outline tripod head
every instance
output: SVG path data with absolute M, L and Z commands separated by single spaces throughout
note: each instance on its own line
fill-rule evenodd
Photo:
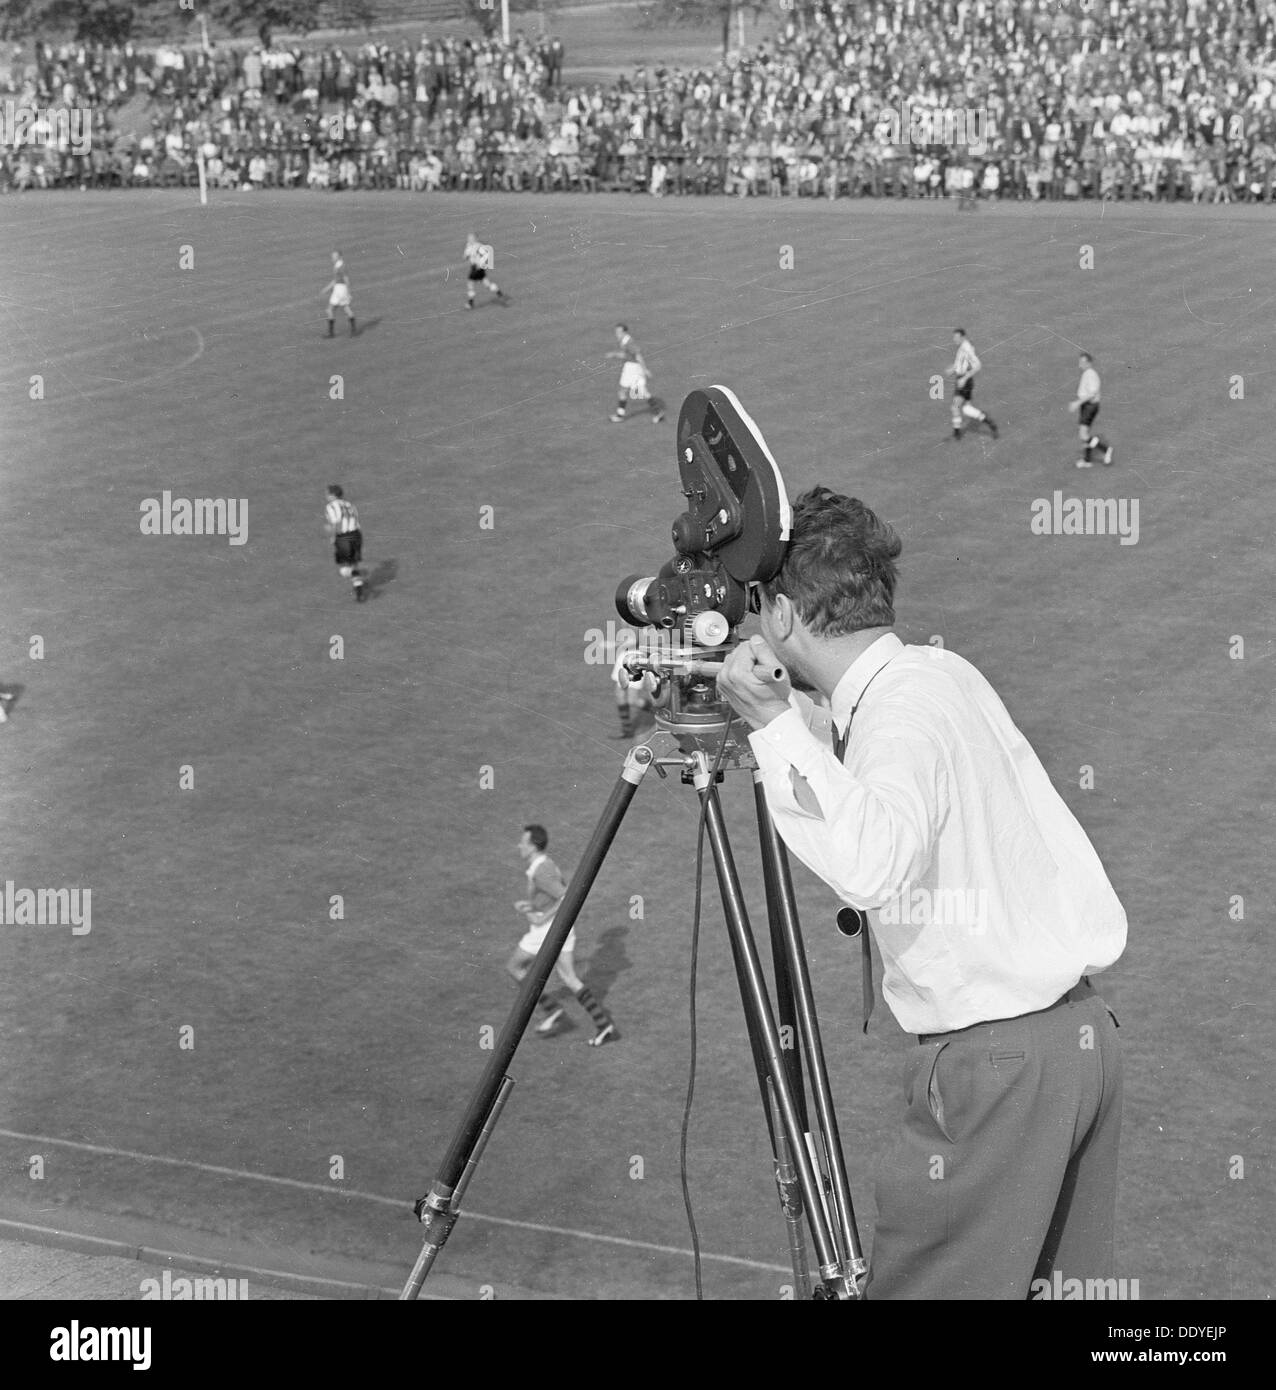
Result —
M 655 576 L 633 575 L 621 582 L 616 595 L 616 609 L 626 622 L 660 629 L 659 640 L 623 657 L 632 681 L 644 680 L 651 691 L 656 725 L 673 736 L 684 753 L 705 752 L 715 756 L 726 738 L 721 760 L 737 764 L 749 756 L 743 726 L 717 689 L 717 670 L 739 640 L 738 628 L 748 613 L 748 585 L 772 579 L 782 562 L 791 530 L 791 509 L 780 470 L 758 427 L 729 388 L 714 386 L 689 393 L 680 410 L 677 431 L 677 460 L 687 509 L 672 523 L 674 555 Z

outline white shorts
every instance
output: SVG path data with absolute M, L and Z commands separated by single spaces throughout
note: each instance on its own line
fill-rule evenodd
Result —
M 351 299 L 349 285 L 334 285 L 330 298 L 330 307 L 349 307 Z
M 647 376 L 640 365 L 635 362 L 626 362 L 622 369 L 619 384 L 620 391 L 628 393 L 631 399 L 642 399 L 647 397 Z
M 552 925 L 552 920 L 538 927 L 531 928 L 521 939 L 518 944 L 521 950 L 530 954 L 537 954 Z M 564 944 L 562 952 L 572 952 L 576 943 L 574 927 Z

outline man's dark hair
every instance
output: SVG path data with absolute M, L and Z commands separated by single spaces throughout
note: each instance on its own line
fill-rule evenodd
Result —
M 964 338 L 966 336 L 964 328 L 960 327 L 954 327 L 952 331 L 954 335 Z
M 529 837 L 535 849 L 540 852 L 545 851 L 548 844 L 548 834 L 545 828 L 538 824 L 533 823 L 523 826 L 524 831 Z
M 338 484 L 330 484 L 327 489 L 328 495 L 340 498 L 344 498 L 344 492 L 342 486 Z
M 1092 366 L 1094 361 L 1092 354 L 1086 351 L 1082 350 L 1079 355 L 1083 359 Z
M 895 624 L 893 598 L 902 543 L 894 529 L 856 498 L 846 497 L 819 485 L 795 499 L 791 537 L 781 568 L 762 588 L 769 603 L 781 592 L 791 599 L 801 620 L 813 633 L 826 637 L 844 636 L 864 629 Z

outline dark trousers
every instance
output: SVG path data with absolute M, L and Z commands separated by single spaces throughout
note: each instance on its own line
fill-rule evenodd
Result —
M 1051 1008 L 1016 1019 L 977 1024 L 957 1032 L 923 1038 L 907 1060 L 905 1079 L 906 1115 L 876 1185 L 878 1216 L 867 1290 L 869 1299 L 1028 1299 L 1035 1279 L 1105 1279 L 1115 1277 L 1113 1242 L 1122 1087 L 1121 1049 L 1111 1014 L 1087 982 L 1082 982 Z

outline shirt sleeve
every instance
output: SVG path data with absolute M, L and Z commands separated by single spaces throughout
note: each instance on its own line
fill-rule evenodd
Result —
M 749 737 L 761 771 L 769 809 L 788 848 L 845 901 L 864 909 L 880 907 L 897 895 L 902 884 L 918 881 L 925 874 L 945 812 L 947 782 L 941 750 L 932 734 L 918 723 L 894 719 L 889 732 L 865 729 L 849 766 L 841 765 L 831 749 L 816 738 L 794 708 Z M 798 777 L 810 793 L 799 800 Z

